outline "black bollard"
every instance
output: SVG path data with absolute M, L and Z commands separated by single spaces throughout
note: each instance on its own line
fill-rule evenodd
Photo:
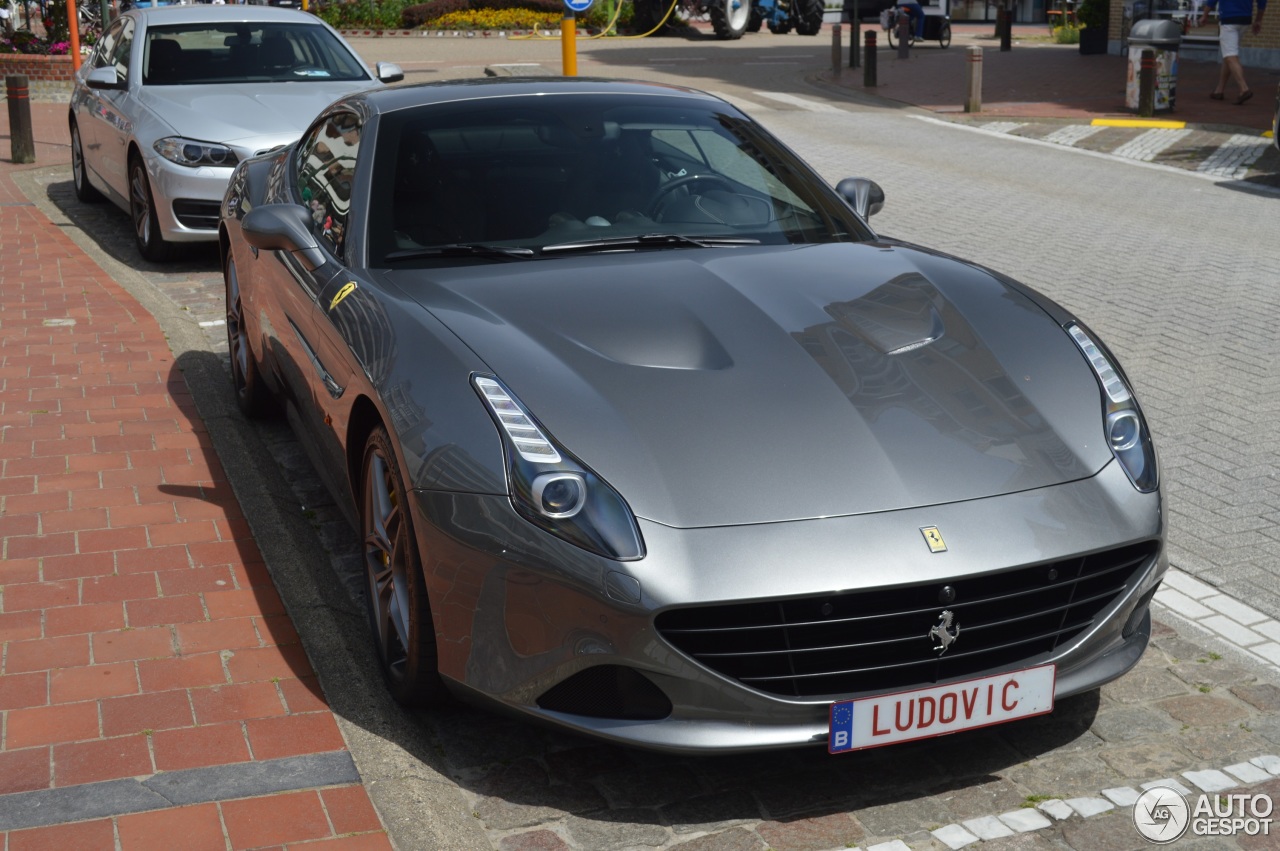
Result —
M 864 87 L 877 87 L 876 63 L 877 59 L 876 52 L 876 34 L 874 29 L 870 29 L 865 33 L 864 66 Z
M 909 42 L 912 30 L 911 16 L 902 11 L 899 15 L 895 25 L 897 30 L 898 44 L 898 59 L 908 59 L 910 55 L 910 48 Z
M 6 89 L 11 140 L 11 163 L 35 163 L 35 150 L 30 106 L 28 77 L 24 75 L 6 75 Z
M 841 44 L 842 26 L 836 23 L 832 28 L 832 68 L 833 76 L 838 78 L 842 71 L 842 57 Z
M 1001 32 L 1000 39 L 1000 52 L 1010 52 L 1011 50 L 1012 17 L 1013 18 L 1012 10 L 1005 6 L 1002 6 L 999 12 L 1000 28 Z
M 1139 73 L 1139 103 L 1138 114 L 1143 117 L 1152 117 L 1154 113 L 1155 96 L 1155 54 L 1153 50 L 1143 49 L 1141 53 Z

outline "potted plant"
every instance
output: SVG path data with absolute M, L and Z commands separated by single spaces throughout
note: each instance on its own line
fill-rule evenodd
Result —
M 1109 19 L 1110 17 L 1109 0 L 1080 0 L 1076 10 L 1077 21 L 1081 29 L 1079 35 L 1079 52 L 1084 55 L 1107 53 Z

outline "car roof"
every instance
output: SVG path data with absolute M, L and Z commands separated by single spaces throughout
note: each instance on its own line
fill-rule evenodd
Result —
M 349 97 L 368 103 L 376 112 L 387 113 L 418 106 L 475 100 L 546 95 L 570 95 L 603 94 L 619 97 L 661 96 L 686 98 L 733 108 L 722 100 L 699 90 L 654 82 L 580 77 L 527 77 L 523 78 L 486 78 L 454 80 L 395 86 L 364 91 Z
M 125 14 L 138 18 L 147 25 L 206 23 L 255 22 L 287 22 L 318 25 L 323 25 L 322 21 L 312 14 L 295 9 L 239 4 L 216 5 L 200 4 L 134 8 Z

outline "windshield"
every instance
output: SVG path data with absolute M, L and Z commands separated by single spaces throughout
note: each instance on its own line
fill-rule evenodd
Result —
M 154 26 L 147 28 L 144 58 L 143 85 L 154 86 L 280 82 L 296 81 L 367 80 L 369 76 L 359 62 L 334 34 L 320 25 L 265 22 L 236 22 Z
M 861 240 L 872 235 L 831 188 L 775 139 L 724 104 L 681 98 L 573 94 L 509 99 L 502 107 L 486 101 L 425 107 L 386 116 L 378 135 L 369 230 L 370 257 L 373 266 L 398 266 L 420 262 L 499 262 L 514 247 L 535 258 L 595 250 L 647 250 L 757 244 L 788 244 Z

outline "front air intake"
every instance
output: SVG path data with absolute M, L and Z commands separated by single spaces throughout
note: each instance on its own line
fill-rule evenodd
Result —
M 583 670 L 558 684 L 539 697 L 536 702 L 541 709 L 589 717 L 625 720 L 658 720 L 666 717 L 672 712 L 672 703 L 652 681 L 633 669 L 614 665 L 600 665 Z

